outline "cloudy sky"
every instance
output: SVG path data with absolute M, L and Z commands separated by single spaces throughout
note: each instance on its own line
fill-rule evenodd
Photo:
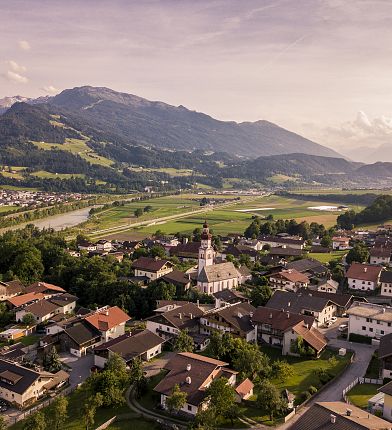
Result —
M 33 97 L 80 85 L 104 86 L 208 113 L 222 120 L 249 121 L 266 119 L 340 150 L 357 146 L 375 146 L 392 142 L 392 2 L 387 0 L 124 0 L 0 0 L 0 97 L 19 94 Z

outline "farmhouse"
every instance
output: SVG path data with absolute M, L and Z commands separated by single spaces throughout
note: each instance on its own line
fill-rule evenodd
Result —
M 370 249 L 370 264 L 377 265 L 386 265 L 386 266 L 390 264 L 391 256 L 391 248 L 387 247 L 375 247 Z
M 350 239 L 349 237 L 341 236 L 334 236 L 332 239 L 332 246 L 333 250 L 346 250 L 350 249 Z
M 284 289 L 288 291 L 292 291 L 295 292 L 299 289 L 303 287 L 307 287 L 309 283 L 309 278 L 304 274 L 294 269 L 286 269 L 274 274 L 269 277 L 269 283 L 272 289 Z
M 24 286 L 18 281 L 10 281 L 8 282 L 0 282 L 0 301 L 4 301 L 8 299 L 16 296 L 24 291 Z
M 380 274 L 381 276 L 382 268 L 383 267 L 366 264 L 356 263 L 352 263 L 346 273 L 346 277 L 348 281 L 348 285 L 350 289 L 360 290 L 365 291 L 372 291 L 376 290 L 379 286 Z
M 256 333 L 254 325 L 252 323 L 252 318 L 255 308 L 247 302 L 227 306 L 206 314 L 200 318 L 200 328 L 202 334 L 210 335 L 215 330 L 225 333 L 229 333 L 235 337 L 240 337 L 244 339 L 248 342 L 255 341 L 256 339 Z
M 392 271 L 382 271 L 380 277 L 381 290 L 380 295 L 385 296 L 392 297 Z
M 157 392 L 161 395 L 161 405 L 166 409 L 166 399 L 172 394 L 174 387 L 178 385 L 181 391 L 185 392 L 187 395 L 186 404 L 181 408 L 181 412 L 194 416 L 201 410 L 205 408 L 206 394 L 206 390 L 214 379 L 224 377 L 228 379 L 228 384 L 235 386 L 236 384 L 237 372 L 228 368 L 228 363 L 218 360 L 191 353 L 178 353 L 165 365 L 165 369 L 169 371 L 167 375 L 162 379 L 154 389 Z M 253 386 L 249 385 L 249 390 L 253 389 Z M 241 394 L 246 397 L 246 392 Z
M 157 258 L 141 257 L 133 262 L 132 267 L 134 269 L 136 277 L 147 277 L 151 281 L 158 279 L 169 273 L 173 270 L 173 264 L 169 261 L 165 260 L 161 260 Z

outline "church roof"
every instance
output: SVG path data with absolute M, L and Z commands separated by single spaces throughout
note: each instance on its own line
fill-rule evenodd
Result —
M 204 266 L 199 275 L 197 280 L 200 282 L 214 282 L 236 278 L 238 278 L 238 272 L 233 263 L 231 262 L 224 262 L 226 263 L 215 264 L 208 266 Z

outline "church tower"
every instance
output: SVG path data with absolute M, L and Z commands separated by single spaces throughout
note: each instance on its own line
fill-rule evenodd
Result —
M 211 240 L 212 236 L 209 231 L 209 227 L 208 226 L 207 221 L 204 222 L 201 237 L 201 245 L 199 249 L 198 268 L 198 275 L 205 266 L 210 266 L 214 264 L 215 251 L 212 246 L 212 242 Z

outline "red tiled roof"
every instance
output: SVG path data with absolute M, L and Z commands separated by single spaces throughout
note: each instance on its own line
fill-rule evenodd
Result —
M 85 320 L 97 329 L 101 331 L 105 331 L 109 330 L 114 327 L 129 320 L 131 318 L 127 314 L 118 307 L 114 306 L 109 308 L 105 311 L 99 312 L 85 318 Z
M 29 293 L 14 297 L 8 299 L 8 302 L 12 304 L 12 305 L 16 307 L 21 306 L 27 303 L 31 302 L 35 300 L 41 300 L 45 298 L 45 294 L 32 292 L 30 293 Z
M 284 270 L 280 272 L 276 275 L 272 276 L 273 277 L 278 275 L 286 279 L 291 282 L 309 283 L 309 279 L 307 276 L 300 272 L 295 269 L 287 269 L 289 270 Z
M 43 282 L 36 282 L 26 287 L 25 292 L 28 293 L 32 292 L 41 293 L 44 291 L 49 290 L 59 292 L 64 292 L 66 291 L 62 288 L 58 286 L 51 284 Z
M 247 378 L 237 386 L 235 390 L 240 396 L 242 398 L 248 394 L 249 394 L 252 389 L 254 388 L 254 384 Z
M 367 264 L 353 263 L 347 271 L 346 276 L 348 278 L 357 279 L 367 281 L 377 282 L 379 278 L 382 268 L 379 266 L 375 266 Z
M 136 260 L 132 263 L 132 268 L 137 269 L 149 271 L 156 272 L 160 270 L 167 264 L 172 265 L 172 263 L 167 260 L 163 260 L 147 257 L 141 257 Z

